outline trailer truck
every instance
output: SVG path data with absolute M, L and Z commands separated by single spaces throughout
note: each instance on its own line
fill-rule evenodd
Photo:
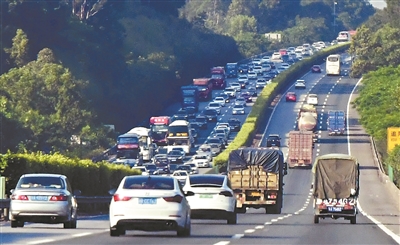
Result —
M 231 187 L 235 194 L 237 199 L 236 212 L 241 213 L 245 213 L 247 208 L 265 208 L 266 213 L 277 214 L 281 213 L 281 209 L 283 204 L 283 177 L 287 172 L 286 164 L 284 161 L 283 155 L 280 150 L 264 148 L 240 148 L 230 152 L 227 165 L 227 174 L 231 184 Z
M 213 82 L 212 84 L 211 78 L 196 78 L 194 79 L 193 80 L 193 85 L 197 86 L 199 90 L 199 91 L 198 95 L 200 100 L 211 100 L 212 98 Z
M 341 110 L 329 110 L 328 113 L 327 125 L 328 131 L 329 136 L 334 135 L 343 135 L 345 131 L 346 120 L 345 117 L 345 112 Z
M 317 128 L 317 117 L 318 115 L 315 106 L 307 104 L 304 104 L 300 109 L 298 117 L 298 130 L 301 131 L 307 131 L 314 132 L 313 142 L 317 142 L 317 134 L 315 133 Z
M 182 108 L 190 107 L 194 107 L 196 111 L 198 110 L 199 102 L 199 89 L 197 86 L 189 85 L 187 86 L 183 86 L 181 87 L 182 101 Z
M 225 68 L 221 66 L 219 67 L 215 67 L 211 68 L 211 80 L 213 84 L 213 89 L 223 89 L 226 87 Z

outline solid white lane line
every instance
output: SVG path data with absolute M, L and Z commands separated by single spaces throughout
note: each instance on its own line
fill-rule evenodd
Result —
M 26 243 L 30 245 L 39 244 L 53 242 L 56 240 L 54 239 L 45 239 L 43 240 L 33 241 Z
M 87 232 L 85 233 L 81 233 L 71 235 L 74 237 L 80 237 L 90 235 L 94 233 Z

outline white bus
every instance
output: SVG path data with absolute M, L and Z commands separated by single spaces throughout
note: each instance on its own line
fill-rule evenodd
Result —
M 340 75 L 341 71 L 341 58 L 339 54 L 331 54 L 333 55 L 329 55 L 326 60 L 326 74 L 329 75 Z
M 182 120 L 177 120 L 173 122 L 168 126 L 167 145 L 167 152 L 169 152 L 175 147 L 181 147 L 184 149 L 185 153 L 189 154 L 192 147 L 194 143 L 194 139 L 191 133 L 191 129 L 190 124 L 188 121 Z

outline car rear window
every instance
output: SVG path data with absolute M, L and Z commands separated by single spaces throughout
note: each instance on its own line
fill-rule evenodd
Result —
M 130 177 L 126 178 L 123 187 L 123 189 L 148 189 L 167 190 L 173 190 L 174 188 L 174 183 L 173 179 L 169 178 L 165 178 L 143 177 L 136 176 L 134 177 Z
M 223 184 L 225 176 L 217 175 L 200 175 L 202 176 L 196 175 L 192 175 L 188 178 L 190 178 L 190 185 L 193 187 L 211 187 L 209 186 L 221 187 Z
M 17 185 L 17 188 L 47 188 L 64 189 L 65 187 L 64 183 L 61 178 L 57 177 L 32 176 L 28 176 L 20 179 Z

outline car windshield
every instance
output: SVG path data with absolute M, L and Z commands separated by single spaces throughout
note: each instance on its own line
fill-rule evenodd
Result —
M 205 110 L 204 113 L 206 115 L 216 115 L 217 114 L 215 110 Z
M 241 97 L 240 97 L 235 100 L 237 101 L 244 101 L 245 99 Z M 242 96 L 243 96 L 243 95 L 242 94 Z
M 225 176 L 215 175 L 210 175 L 212 174 L 208 175 L 193 175 L 189 177 L 190 186 L 193 187 L 220 187 L 223 185 Z
M 234 105 L 233 109 L 242 109 L 245 108 L 241 105 Z
M 156 165 L 148 164 L 150 165 L 145 165 L 146 169 L 151 170 L 156 170 L 157 169 Z
M 231 83 L 231 86 L 240 86 L 240 84 L 238 83 Z
M 220 107 L 220 104 L 218 103 L 211 103 L 210 102 L 209 107 Z
M 218 139 L 210 139 L 209 138 L 208 143 L 213 144 L 219 144 L 220 142 L 220 140 Z M 211 147 L 212 149 L 214 145 L 210 145 Z
M 225 91 L 234 91 L 234 88 L 226 88 Z
M 170 178 L 156 178 L 148 176 L 144 177 L 135 176 L 133 177 L 127 177 L 124 182 L 123 189 L 143 189 L 150 190 L 148 189 L 165 190 L 173 190 L 174 188 L 174 180 Z
M 216 96 L 215 101 L 223 101 L 226 100 L 222 97 L 217 97 Z
M 17 188 L 24 188 L 22 189 L 29 188 L 48 188 L 62 189 L 66 188 L 61 178 L 57 177 L 37 176 L 27 176 L 20 179 L 17 185 Z
M 181 155 L 182 155 L 181 151 L 175 150 L 173 150 L 169 152 L 168 155 L 170 156 L 174 155 L 172 156 Z
M 205 155 L 197 155 L 193 158 L 196 159 L 207 159 L 207 156 Z

